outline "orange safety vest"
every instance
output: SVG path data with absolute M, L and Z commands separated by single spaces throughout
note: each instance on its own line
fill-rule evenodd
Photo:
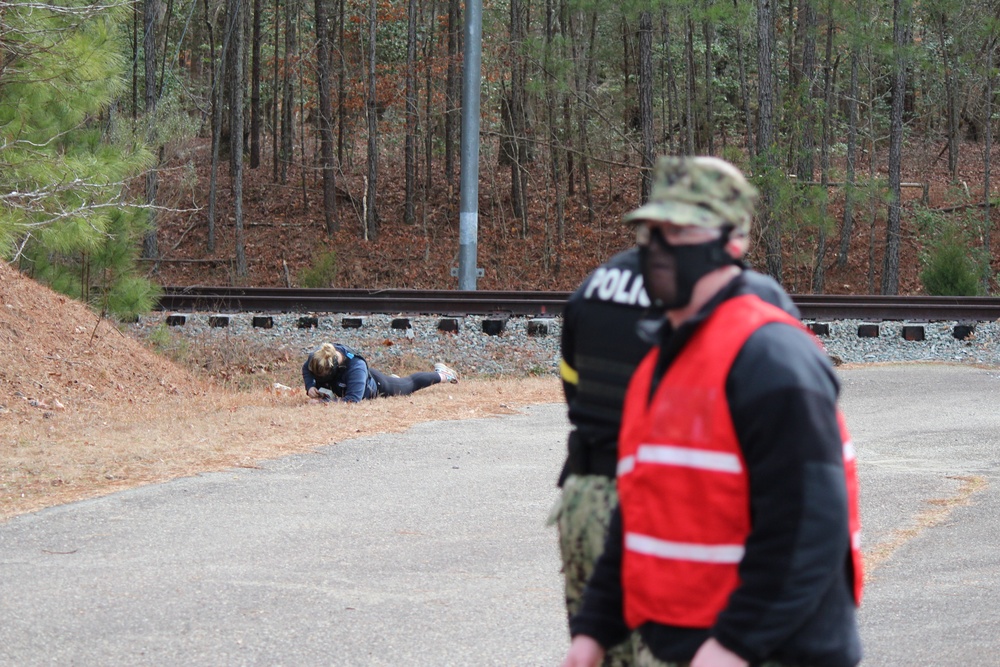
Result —
M 766 323 L 783 322 L 808 332 L 797 319 L 751 294 L 725 300 L 696 332 L 669 369 L 650 401 L 650 389 L 657 358 L 656 348 L 647 355 L 634 374 L 626 396 L 619 444 L 618 483 L 624 538 L 622 578 L 626 624 L 633 629 L 649 621 L 665 625 L 694 628 L 710 628 L 739 584 L 738 569 L 751 528 L 749 476 L 730 413 L 724 385 L 734 361 L 748 338 Z M 843 447 L 856 603 L 860 603 L 862 583 L 859 516 L 855 454 L 842 417 L 838 412 Z

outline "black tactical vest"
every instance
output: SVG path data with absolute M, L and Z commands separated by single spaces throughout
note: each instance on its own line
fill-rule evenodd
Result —
M 618 434 L 625 391 L 634 369 L 651 347 L 637 335 L 637 324 L 647 312 L 650 303 L 643 286 L 638 251 L 634 248 L 614 256 L 590 275 L 570 297 L 564 314 L 563 349 L 565 360 L 578 373 L 578 381 L 568 401 L 569 418 L 574 428 L 569 445 L 568 472 L 579 474 L 598 474 L 614 477 Z

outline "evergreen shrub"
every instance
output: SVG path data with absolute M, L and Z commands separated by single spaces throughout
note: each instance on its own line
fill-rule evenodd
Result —
M 336 251 L 331 249 L 314 255 L 311 265 L 299 273 L 299 282 L 302 287 L 311 288 L 328 288 L 335 282 L 338 267 Z
M 925 266 L 920 275 L 920 279 L 928 295 L 937 296 L 978 296 L 982 294 L 981 283 L 982 269 L 974 256 L 970 254 L 968 247 L 956 239 L 948 239 L 934 244 L 927 254 L 925 260 Z
M 929 239 L 921 258 L 923 267 L 919 277 L 927 294 L 933 296 L 982 296 L 990 260 L 979 245 L 974 242 L 980 221 L 968 216 L 949 216 L 925 207 L 917 207 L 914 211 L 914 220 L 920 238 Z

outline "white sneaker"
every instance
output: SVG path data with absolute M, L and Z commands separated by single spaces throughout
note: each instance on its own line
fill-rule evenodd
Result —
M 434 363 L 434 370 L 440 374 L 444 380 L 454 384 L 454 383 L 458 383 L 458 377 L 455 371 L 443 363 Z

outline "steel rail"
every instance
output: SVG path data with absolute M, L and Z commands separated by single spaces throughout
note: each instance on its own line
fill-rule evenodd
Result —
M 959 297 L 852 295 L 793 295 L 793 299 L 800 310 L 804 318 L 822 320 L 854 319 L 875 321 L 882 320 L 904 320 L 917 322 L 952 321 L 968 322 L 997 320 L 1000 316 L 1000 297 Z
M 169 311 L 350 313 L 371 314 L 475 315 L 504 313 L 512 315 L 560 315 L 569 296 L 570 292 L 459 290 L 257 288 L 209 286 L 190 287 L 166 287 L 158 305 L 160 310 Z M 817 320 L 853 319 L 864 320 L 955 321 L 991 321 L 1000 319 L 1000 297 L 871 296 L 798 294 L 792 296 L 804 319 Z

